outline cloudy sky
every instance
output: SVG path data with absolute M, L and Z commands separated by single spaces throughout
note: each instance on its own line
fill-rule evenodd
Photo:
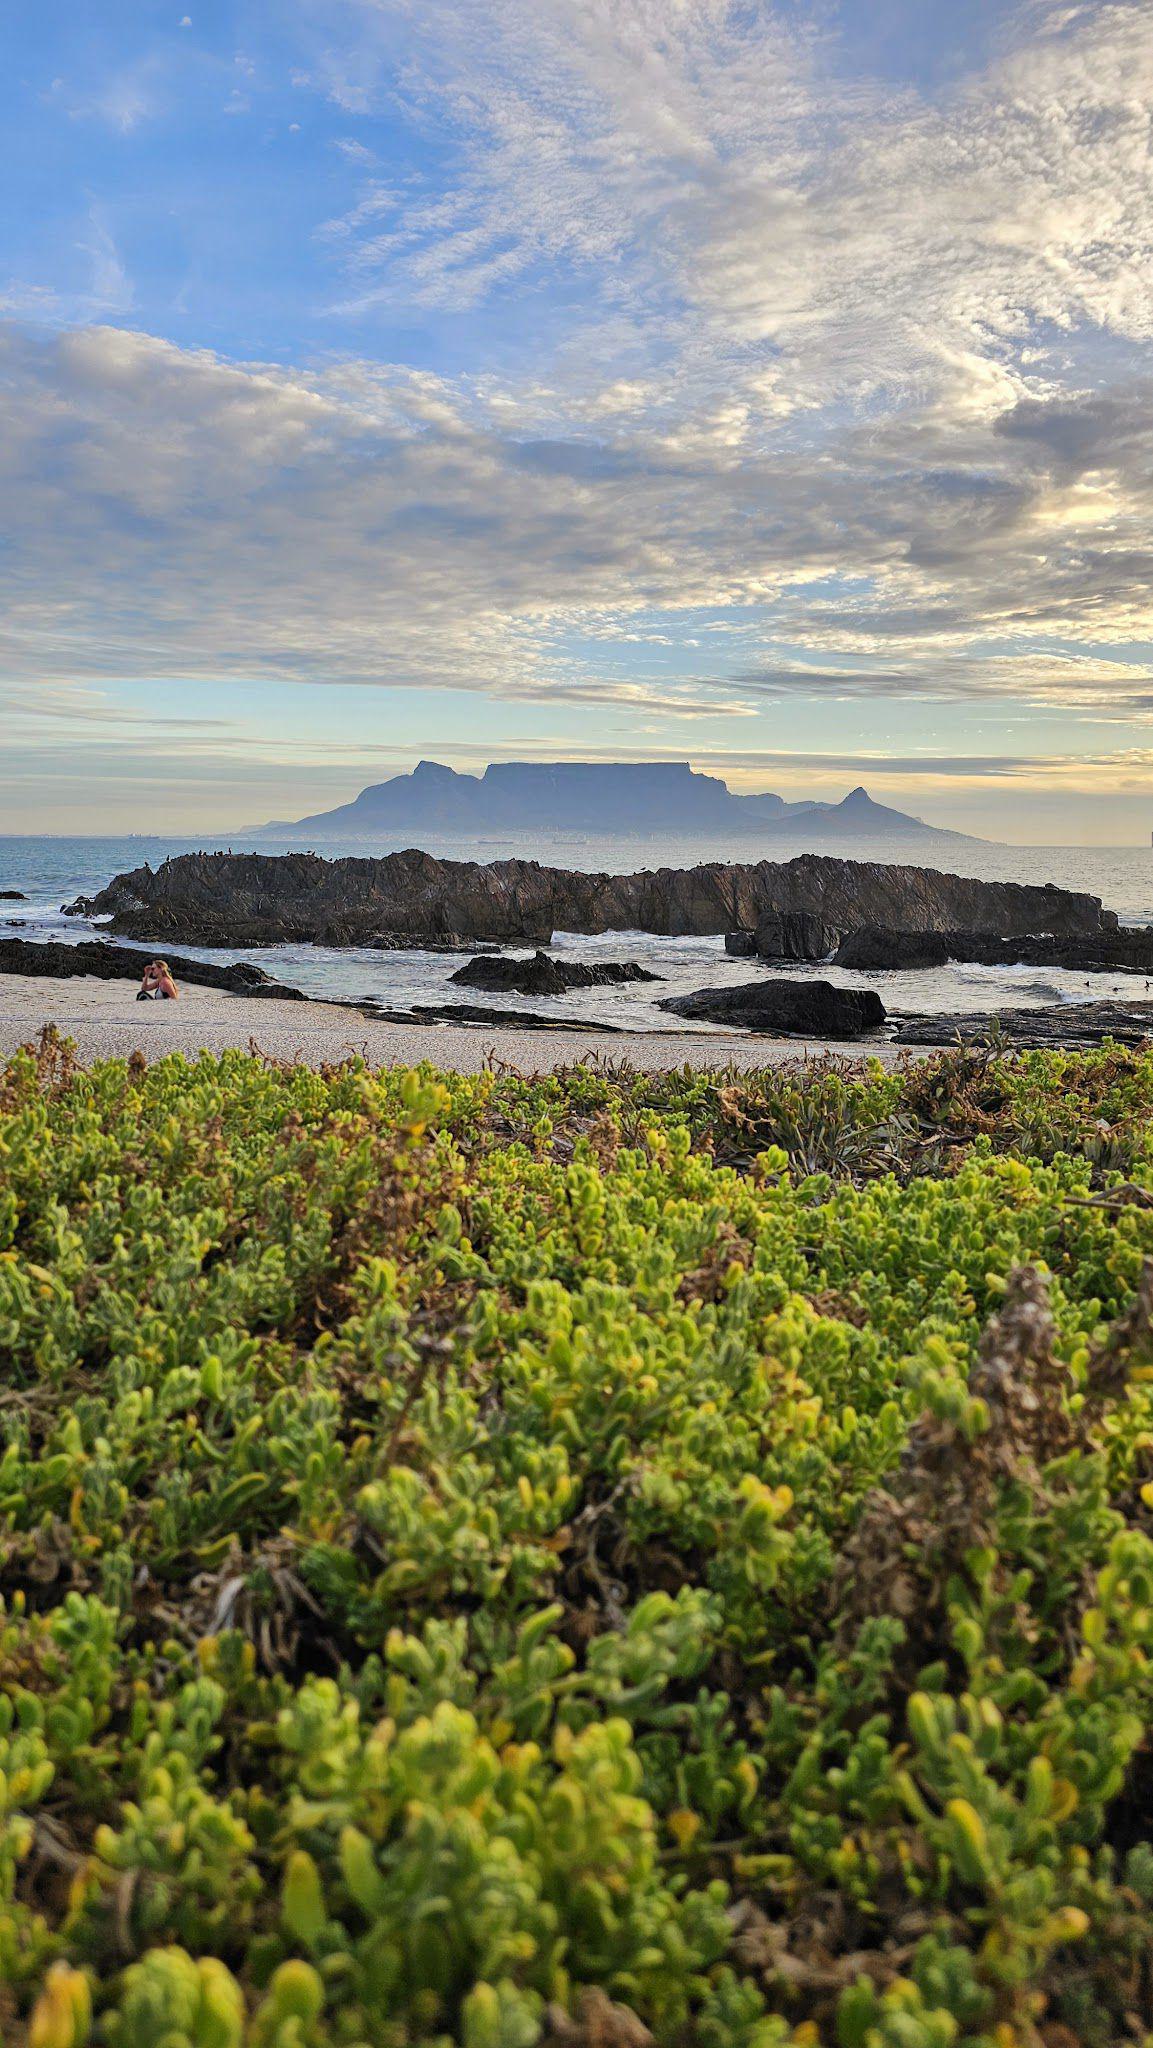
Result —
M 687 758 L 744 788 L 838 797 L 853 783 L 934 820 L 1012 840 L 1142 842 L 1153 825 L 1153 17 L 1150 5 L 859 0 L 359 0 L 63 0 L 0 10 L 0 153 L 0 830 L 217 830 L 324 806 L 429 754 L 468 769 L 494 758 Z

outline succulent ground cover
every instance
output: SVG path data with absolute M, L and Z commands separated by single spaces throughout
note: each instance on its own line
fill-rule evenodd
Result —
M 645 2048 L 1037 2048 L 1108 2048 L 1153 2034 L 1153 1343 L 1153 1054 L 952 1052 L 894 1074 L 837 1066 L 714 1076 L 582 1067 L 546 1080 L 288 1068 L 247 1055 L 77 1068 L 51 1036 L 0 1073 L 0 2030 L 7 2048 Z

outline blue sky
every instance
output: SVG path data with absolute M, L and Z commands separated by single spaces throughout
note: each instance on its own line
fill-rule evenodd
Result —
M 470 768 L 499 757 L 687 758 L 743 787 L 834 797 L 854 783 L 942 822 L 1018 840 L 1144 841 L 1153 813 L 1153 429 L 1148 348 L 1153 321 L 1153 18 L 1144 4 L 928 7 L 905 0 L 767 7 L 749 0 L 270 0 L 263 6 L 60 3 L 0 10 L 0 135 L 7 201 L 0 224 L 0 829 L 223 829 L 336 801 L 427 754 Z

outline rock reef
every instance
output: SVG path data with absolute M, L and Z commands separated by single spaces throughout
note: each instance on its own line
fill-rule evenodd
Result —
M 196 853 L 120 875 L 97 895 L 69 907 L 82 914 L 111 915 L 113 932 L 153 940 L 236 946 L 297 942 L 366 946 L 407 940 L 415 946 L 455 939 L 547 945 L 558 929 L 588 934 L 631 929 L 672 937 L 756 930 L 767 914 L 806 913 L 841 933 L 872 925 L 919 931 L 968 929 L 1005 935 L 1091 933 L 1116 928 L 1116 919 L 1095 896 L 1054 887 L 977 880 L 918 866 L 865 862 L 804 853 L 786 862 L 714 863 L 621 875 L 566 870 L 516 858 L 489 864 L 446 860 L 412 850 L 375 858 L 324 859 L 314 854 Z
M 987 931 L 952 931 L 930 932 L 868 927 L 847 934 L 835 954 L 836 965 L 867 971 L 942 967 L 950 962 L 995 966 L 1026 965 L 1096 973 L 1117 972 L 1153 976 L 1153 931 L 1150 927 L 1103 929 L 1097 932 L 1003 936 Z
M 900 1046 L 988 1045 L 1016 1049 L 1040 1048 L 1083 1049 L 1111 1040 L 1126 1045 L 1139 1045 L 1153 1037 L 1153 1001 L 1127 1002 L 1107 1001 L 1000 1010 L 995 1012 L 929 1015 L 892 1015 L 889 1021 L 896 1026 L 893 1042 Z

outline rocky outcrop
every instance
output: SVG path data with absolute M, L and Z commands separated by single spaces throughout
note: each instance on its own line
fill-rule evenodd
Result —
M 1130 1004 L 1113 1001 L 930 1016 L 904 1015 L 889 1018 L 896 1026 L 894 1042 L 898 1045 L 928 1047 L 961 1044 L 994 1044 L 1017 1048 L 1084 1048 L 1112 1040 L 1131 1046 L 1153 1038 L 1153 1002 L 1141 1001 Z
M 814 912 L 804 910 L 783 912 L 774 910 L 766 913 L 758 922 L 754 935 L 754 950 L 760 958 L 775 961 L 818 961 L 827 958 L 839 944 L 843 933 Z
M 635 963 L 586 963 L 557 960 L 538 950 L 531 959 L 513 959 L 489 956 L 470 961 L 449 977 L 455 983 L 493 992 L 512 992 L 534 995 L 562 995 L 572 990 L 629 983 L 661 981 L 661 977 L 647 971 Z
M 672 936 L 755 930 L 766 913 L 808 913 L 841 931 L 875 925 L 917 930 L 979 929 L 1002 934 L 1094 932 L 1117 924 L 1095 896 L 1036 885 L 983 882 L 918 866 L 870 863 L 804 854 L 786 862 L 722 863 L 617 875 L 548 868 L 533 861 L 455 862 L 410 850 L 378 858 L 323 859 L 315 854 L 187 854 L 119 876 L 95 897 L 72 906 L 86 914 L 111 915 L 113 932 L 156 940 L 239 946 L 310 941 L 334 945 L 372 945 L 382 934 L 407 936 L 411 944 L 443 943 L 450 937 L 547 945 L 557 929 L 589 933 L 631 929 Z
M 57 979 L 90 977 L 140 982 L 145 966 L 154 955 L 141 949 L 113 945 L 97 940 L 69 944 L 0 938 L 0 974 L 14 974 Z M 186 959 L 167 952 L 164 956 L 177 983 L 206 986 L 248 996 L 267 996 L 285 1000 L 306 1000 L 300 991 L 278 982 L 254 963 L 240 962 L 224 966 Z
M 0 901 L 27 901 L 25 893 L 19 890 L 13 889 L 0 890 Z
M 731 932 L 725 935 L 725 952 L 734 957 L 760 957 L 770 961 L 817 961 L 825 959 L 836 949 L 842 937 L 840 929 L 826 923 L 819 915 L 808 911 L 781 911 L 771 910 L 762 915 L 755 930 Z
M 880 998 L 874 991 L 843 989 L 821 979 L 789 980 L 778 978 L 726 988 L 707 988 L 682 996 L 662 999 L 659 1008 L 685 1018 L 733 1025 L 776 1035 L 796 1035 L 824 1039 L 856 1039 L 886 1023 L 886 1013 Z
M 1092 973 L 1119 972 L 1153 976 L 1153 928 L 1120 928 L 1084 934 L 1000 936 L 986 931 L 915 932 L 869 927 L 846 935 L 835 956 L 836 965 L 866 970 L 939 967 L 951 961 L 992 966 L 1027 965 Z

